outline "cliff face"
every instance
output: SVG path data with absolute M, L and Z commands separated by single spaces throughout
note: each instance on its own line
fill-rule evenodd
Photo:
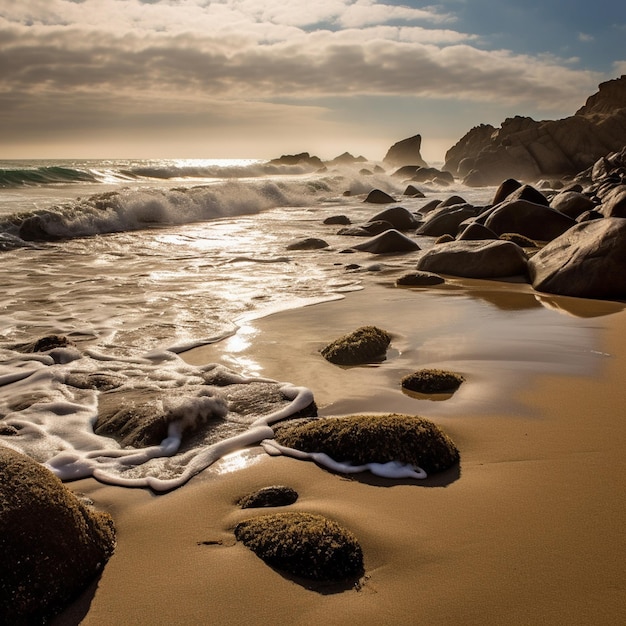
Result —
M 542 177 L 561 177 L 575 174 L 589 167 L 599 158 L 609 153 L 621 150 L 626 144 L 626 74 L 620 78 L 600 84 L 598 92 L 588 98 L 586 104 L 577 111 L 575 115 L 560 120 L 536 121 L 531 118 L 518 116 L 506 119 L 498 130 L 486 124 L 473 128 L 446 153 L 445 169 L 462 178 L 467 185 L 498 185 L 503 179 L 510 178 L 532 181 Z

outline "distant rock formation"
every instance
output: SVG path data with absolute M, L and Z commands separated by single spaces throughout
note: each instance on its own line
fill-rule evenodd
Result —
M 421 146 L 421 135 L 418 134 L 414 136 L 400 141 L 391 146 L 383 160 L 386 165 L 394 167 L 399 167 L 407 165 L 423 167 L 429 167 L 423 159 L 420 152 Z
M 588 98 L 586 104 L 572 116 L 559 120 L 536 121 L 531 118 L 518 116 L 506 119 L 498 130 L 490 125 L 482 125 L 472 129 L 446 153 L 445 169 L 462 178 L 464 183 L 473 186 L 496 185 L 506 178 L 534 181 L 544 177 L 561 177 L 574 175 L 591 166 L 600 158 L 609 153 L 621 150 L 626 144 L 626 74 L 619 78 L 600 84 L 598 92 Z

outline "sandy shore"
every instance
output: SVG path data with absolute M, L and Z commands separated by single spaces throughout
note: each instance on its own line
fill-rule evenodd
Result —
M 621 304 L 537 297 L 528 286 L 484 281 L 453 281 L 442 289 L 414 290 L 373 285 L 342 300 L 280 313 L 244 324 L 234 338 L 187 353 L 184 358 L 195 363 L 222 362 L 235 369 L 311 387 L 322 415 L 377 411 L 413 413 L 432 418 L 453 438 L 461 452 L 460 469 L 421 481 L 388 481 L 365 475 L 347 481 L 310 463 L 262 454 L 257 449 L 236 455 L 199 475 L 181 489 L 165 495 L 101 485 L 89 479 L 71 484 L 74 490 L 89 494 L 98 506 L 113 513 L 118 529 L 118 547 L 101 577 L 55 624 L 330 624 L 334 625 L 427 624 L 626 624 L 625 501 L 626 314 Z M 360 589 L 307 588 L 275 572 L 233 539 L 233 525 L 252 514 L 235 506 L 238 497 L 270 484 L 288 484 L 301 494 L 292 509 L 320 513 L 339 521 L 359 538 L 365 554 L 366 576 Z M 374 367 L 342 369 L 325 362 L 317 352 L 325 343 L 363 324 L 377 324 L 395 336 L 386 362 Z M 424 366 L 446 367 L 465 374 L 466 382 L 455 395 L 444 401 L 411 398 L 400 391 L 399 378 Z

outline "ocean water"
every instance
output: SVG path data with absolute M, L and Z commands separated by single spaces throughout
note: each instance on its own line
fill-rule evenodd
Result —
M 406 262 L 402 256 L 380 259 L 368 254 L 339 254 L 355 241 L 337 234 L 338 227 L 322 225 L 326 217 L 345 213 L 355 223 L 366 221 L 382 207 L 362 202 L 366 193 L 377 187 L 400 199 L 407 183 L 378 170 L 375 174 L 375 163 L 328 167 L 325 171 L 258 161 L 100 161 L 64 161 L 0 162 L 0 249 L 2 300 L 0 308 L 0 443 L 29 453 L 65 480 L 90 476 L 109 483 L 165 490 L 177 487 L 227 453 L 271 436 L 271 423 L 303 409 L 314 399 L 311 391 L 280 380 L 281 396 L 277 400 L 275 383 L 237 372 L 223 374 L 232 385 L 253 385 L 254 409 L 227 413 L 221 390 L 212 384 L 217 365 L 191 366 L 179 357 L 183 350 L 224 339 L 236 332 L 242 321 L 278 310 L 341 297 L 347 292 L 364 288 L 382 263 L 414 268 L 415 257 Z M 160 444 L 140 449 L 124 447 L 112 438 L 93 433 L 100 397 L 109 388 L 96 380 L 114 381 L 118 392 L 149 391 L 157 396 L 157 409 L 180 416 Z M 415 211 L 431 199 L 460 194 L 473 205 L 487 204 L 494 190 L 421 185 L 426 200 L 402 198 L 402 206 Z M 183 444 L 182 435 L 188 424 L 215 418 L 225 423 L 220 435 Z M 64 335 L 71 344 L 44 352 L 24 352 L 24 345 L 51 334 Z M 327 250 L 288 250 L 287 245 L 306 237 L 321 237 L 330 244 Z M 268 403 L 258 404 L 258 383 L 266 383 Z M 193 385 L 192 397 L 177 394 Z M 419 242 L 424 249 L 433 244 L 425 238 Z

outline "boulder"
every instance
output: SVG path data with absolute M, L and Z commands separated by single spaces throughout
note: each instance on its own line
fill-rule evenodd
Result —
M 522 248 L 511 242 L 497 240 L 488 242 L 476 241 L 454 241 L 442 243 L 432 248 L 418 260 L 417 269 L 443 274 L 473 278 L 499 278 L 517 275 L 522 275 L 526 273 L 527 259 Z
M 499 235 L 506 233 L 519 233 L 534 240 L 549 241 L 560 235 L 576 223 L 573 219 L 556 210 L 546 206 L 537 204 L 524 200 L 507 200 L 492 210 L 483 224 Z
M 577 218 L 583 213 L 594 209 L 596 205 L 593 200 L 586 195 L 582 193 L 574 191 L 565 191 L 559 193 L 551 199 L 550 206 L 553 208 L 573 219 Z
M 270 160 L 269 163 L 273 165 L 286 165 L 290 166 L 297 165 L 304 165 L 316 168 L 323 168 L 324 164 L 319 157 L 311 155 L 307 152 L 290 155 L 282 155 L 281 157 Z
M 411 180 L 415 182 L 432 182 L 437 181 L 437 184 L 454 183 L 454 177 L 450 172 L 444 171 L 431 167 L 423 167 L 416 170 Z
M 605 217 L 617 217 L 626 218 L 626 185 L 617 185 L 608 193 L 603 198 L 600 210 Z
M 286 247 L 287 250 L 314 250 L 326 248 L 330 245 L 322 239 L 310 237 L 301 240 L 290 243 Z
M 375 254 L 388 254 L 412 252 L 421 249 L 416 241 L 408 237 L 394 229 L 390 229 L 364 242 L 353 247 L 357 250 L 368 252 Z
M 545 195 L 530 185 L 525 184 L 515 189 L 507 196 L 507 200 L 526 200 L 535 204 L 541 204 L 539 205 L 549 206 L 549 202 Z
M 476 222 L 472 222 L 464 228 L 458 238 L 458 240 L 495 240 L 499 238 L 497 234 L 492 230 L 483 225 Z
M 401 383 L 402 388 L 412 392 L 423 394 L 450 394 L 455 392 L 465 380 L 463 376 L 454 372 L 447 371 L 439 369 L 421 369 L 402 378 Z
M 344 215 L 333 215 L 335 216 L 330 216 L 324 219 L 323 224 L 326 225 L 350 225 L 351 223 L 350 218 Z
M 391 196 L 384 191 L 377 189 L 373 189 L 375 190 L 370 191 L 366 198 L 365 198 L 364 202 L 378 204 L 387 204 L 394 203 L 397 201 Z
M 456 204 L 449 206 L 445 206 L 429 213 L 423 223 L 415 232 L 419 235 L 438 237 L 445 234 L 449 234 L 453 236 L 457 234 L 460 224 L 469 218 L 476 217 L 482 209 L 468 204 Z
M 372 217 L 369 221 L 372 222 L 380 220 L 387 222 L 394 228 L 399 231 L 415 229 L 419 223 L 414 214 L 405 208 L 400 206 L 394 206 L 386 209 Z
M 605 218 L 578 224 L 548 244 L 529 260 L 529 272 L 533 286 L 536 290 L 562 295 L 588 298 L 607 299 L 626 299 L 626 218 Z
M 425 198 L 425 196 L 423 192 L 418 189 L 418 188 L 411 184 L 406 187 L 406 188 L 403 194 L 403 195 L 412 197 L 417 198 Z
M 115 533 L 113 522 L 108 514 L 96 512 L 80 500 L 47 469 L 28 457 L 11 449 L 0 446 L 0 589 L 0 621 L 4 624 L 44 624 L 61 610 L 97 577 L 114 551 Z
M 418 134 L 414 136 L 397 142 L 390 147 L 383 160 L 386 165 L 396 167 L 407 165 L 414 165 L 426 168 L 427 164 L 423 159 L 420 152 L 421 146 L 421 135 Z

